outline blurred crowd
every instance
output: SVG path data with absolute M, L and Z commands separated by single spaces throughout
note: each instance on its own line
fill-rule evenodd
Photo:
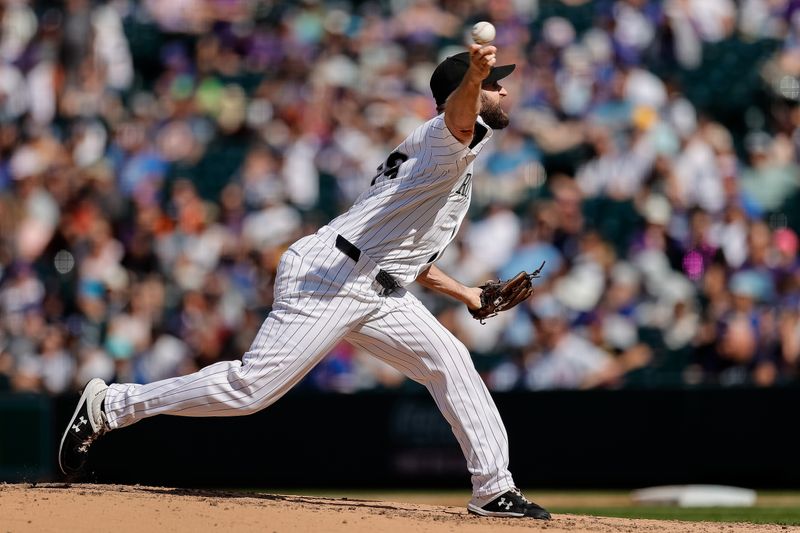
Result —
M 492 391 L 598 387 L 773 386 L 796 383 L 800 364 L 800 272 L 798 265 L 800 127 L 800 3 L 795 0 L 398 0 L 366 1 L 172 0 L 3 0 L 0 4 L 0 390 L 66 392 L 97 376 L 110 380 L 148 382 L 196 370 L 217 360 L 241 358 L 271 307 L 274 270 L 284 248 L 351 205 L 387 154 L 414 128 L 436 113 L 428 84 L 433 67 L 443 58 L 464 49 L 472 23 L 487 19 L 496 25 L 500 64 L 517 63 L 516 72 L 504 81 L 512 126 L 492 138 L 477 162 L 471 211 L 458 236 L 437 265 L 469 286 L 545 264 L 536 295 L 528 302 L 479 326 L 461 305 L 412 287 L 443 323 L 465 342 Z M 347 392 L 408 386 L 402 375 L 343 342 L 301 383 L 304 388 Z

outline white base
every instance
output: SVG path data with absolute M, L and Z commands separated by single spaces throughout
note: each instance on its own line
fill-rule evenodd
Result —
M 735 487 L 716 485 L 677 485 L 669 486 L 653 487 L 634 491 L 631 496 L 635 503 L 643 505 L 661 505 L 683 507 L 749 507 L 755 504 L 757 496 L 754 490 Z

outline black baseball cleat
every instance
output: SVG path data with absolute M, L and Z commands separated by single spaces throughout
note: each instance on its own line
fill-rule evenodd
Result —
M 475 499 L 468 504 L 468 512 L 482 516 L 493 517 L 511 517 L 518 518 L 527 517 L 544 520 L 549 520 L 551 517 L 550 513 L 535 503 L 526 499 L 518 489 L 513 488 L 483 504 Z
M 109 429 L 106 423 L 106 418 L 101 406 L 108 387 L 102 379 L 96 378 L 88 382 L 79 401 L 75 411 L 62 437 L 58 457 L 59 467 L 64 474 L 70 476 L 79 473 L 84 465 L 88 456 L 88 450 L 92 443 Z

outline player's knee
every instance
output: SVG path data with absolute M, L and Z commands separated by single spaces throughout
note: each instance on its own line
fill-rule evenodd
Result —
M 263 372 L 259 368 L 245 363 L 231 372 L 228 377 L 231 387 L 236 393 L 239 399 L 238 404 L 241 416 L 250 415 L 262 410 L 272 404 L 290 388 L 283 382 L 281 386 L 275 387 L 276 382 Z
M 424 382 L 426 384 L 434 384 L 443 383 L 447 380 L 445 372 L 438 370 L 430 370 L 424 375 L 420 381 Z
M 244 399 L 247 405 L 242 407 L 243 409 L 250 405 L 251 402 L 257 402 L 257 392 L 259 388 L 259 376 L 252 368 L 247 365 L 243 365 L 232 369 L 228 376 L 229 383 L 232 389 L 236 391 L 239 396 Z
M 264 409 L 273 403 L 277 399 L 271 394 L 258 391 L 260 392 L 241 395 L 239 399 L 237 413 L 243 416 L 254 414 Z
M 244 405 L 240 408 L 239 412 L 242 416 L 246 416 L 254 414 L 264 409 L 268 405 L 265 403 L 258 402 Z

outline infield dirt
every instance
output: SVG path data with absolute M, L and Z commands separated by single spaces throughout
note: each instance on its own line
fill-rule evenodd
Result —
M 705 533 L 718 532 L 800 532 L 800 528 L 726 523 L 665 521 L 562 515 L 557 515 L 549 522 L 514 519 L 490 519 L 470 516 L 464 508 L 371 500 L 135 486 L 78 484 L 0 484 L 0 533 L 61 532 L 65 531 L 130 533 L 149 532 L 199 532 L 207 531 L 276 533 L 297 532 L 399 533 L 420 532 L 434 533 L 544 531 L 549 533 L 572 532 L 671 532 Z

